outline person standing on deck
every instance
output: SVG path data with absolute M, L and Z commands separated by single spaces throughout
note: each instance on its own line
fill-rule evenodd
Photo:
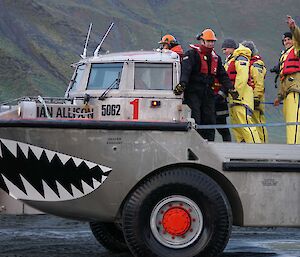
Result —
M 221 98 L 220 101 L 224 101 L 228 93 L 234 94 L 232 85 L 222 63 L 221 57 L 217 55 L 214 49 L 215 42 L 217 39 L 213 30 L 208 28 L 203 30 L 201 34 L 197 36 L 197 40 L 199 40 L 201 44 L 194 44 L 190 45 L 190 49 L 185 53 L 182 61 L 180 83 L 175 86 L 174 93 L 176 95 L 181 95 L 184 91 L 184 101 L 191 109 L 191 115 L 195 120 L 196 124 L 201 125 L 212 125 L 216 124 L 215 101 L 215 97 Z M 215 129 L 198 129 L 198 133 L 205 139 L 209 141 L 214 141 L 215 137 Z M 213 86 L 216 78 L 222 86 L 216 96 L 214 93 Z
M 267 70 L 265 66 L 264 62 L 262 58 L 259 54 L 256 46 L 253 41 L 243 41 L 241 44 L 250 49 L 252 53 L 250 61 L 250 79 L 253 84 L 254 90 L 254 110 L 252 116 L 254 123 L 261 124 L 266 124 L 266 119 L 264 114 L 265 110 L 265 105 L 262 103 L 265 102 L 265 88 L 264 83 Z M 257 127 L 260 139 L 262 143 L 268 143 L 268 135 L 266 127 Z
M 161 40 L 158 42 L 161 46 L 162 49 L 167 49 L 172 51 L 178 54 L 180 58 L 181 59 L 182 59 L 184 52 L 181 45 L 178 42 L 175 37 L 169 34 L 168 34 L 164 36 L 163 36 Z
M 278 96 L 274 101 L 274 106 L 278 106 L 283 99 L 283 115 L 286 122 L 300 122 L 300 103 L 299 99 L 300 89 L 300 28 L 296 24 L 294 20 L 291 16 L 287 16 L 287 23 L 290 30 L 292 34 L 292 40 L 288 37 L 283 37 L 283 42 L 286 48 L 286 49 L 282 54 L 280 60 L 280 86 Z M 286 134 L 287 144 L 300 144 L 300 125 L 290 125 L 286 127 Z

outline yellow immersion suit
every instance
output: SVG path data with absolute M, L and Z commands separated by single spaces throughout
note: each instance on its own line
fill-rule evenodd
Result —
M 254 84 L 254 98 L 256 103 L 256 100 L 259 104 L 257 107 L 255 104 L 253 114 L 252 116 L 254 123 L 260 124 L 264 124 L 266 123 L 266 119 L 264 114 L 265 110 L 265 105 L 261 102 L 265 102 L 265 98 L 264 94 L 265 90 L 264 86 L 264 82 L 266 74 L 267 71 L 264 63 L 260 56 L 256 55 L 252 57 L 250 62 L 251 64 L 250 68 L 250 72 L 251 78 Z M 267 143 L 268 141 L 268 137 L 267 128 L 265 127 L 257 127 L 258 133 L 262 144 L 263 143 Z
M 238 91 L 239 95 L 238 99 L 233 100 L 231 96 L 229 98 L 230 114 L 231 124 L 255 124 L 252 117 L 253 112 L 254 108 L 254 95 L 253 88 L 248 85 L 249 73 L 249 69 L 251 54 L 251 50 L 247 48 L 240 44 L 238 48 L 227 58 L 224 66 L 236 90 Z M 234 128 L 233 132 L 237 142 L 256 143 L 261 143 L 258 132 L 256 127 L 243 127 L 239 128 Z
M 288 63 L 287 61 L 291 53 L 297 57 L 300 58 L 300 30 L 297 25 L 293 31 L 292 29 L 293 39 L 293 46 L 285 51 L 283 53 L 280 59 L 280 87 L 278 97 L 281 101 L 283 98 L 283 113 L 285 122 L 300 122 L 299 96 L 300 90 L 300 71 L 293 72 L 295 73 L 286 72 L 285 69 Z M 300 144 L 300 125 L 291 125 L 286 127 L 286 132 L 287 144 Z M 294 54 L 290 52 L 294 50 Z M 300 60 L 299 63 L 300 66 Z

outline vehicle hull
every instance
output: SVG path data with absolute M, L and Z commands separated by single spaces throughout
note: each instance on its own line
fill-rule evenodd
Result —
M 38 151 L 43 151 L 58 155 L 63 154 L 68 159 L 83 160 L 91 165 L 100 165 L 105 178 L 98 185 L 76 197 L 73 190 L 69 197 L 55 198 L 44 196 L 34 197 L 38 194 L 33 194 L 27 197 L 16 197 L 16 198 L 41 211 L 68 218 L 88 220 L 114 221 L 120 218 L 122 205 L 130 192 L 142 181 L 152 174 L 173 167 L 187 166 L 194 167 L 211 176 L 222 188 L 226 194 L 232 207 L 235 225 L 254 226 L 300 226 L 299 208 L 300 194 L 300 178 L 298 157 L 300 153 L 300 145 L 257 145 L 230 143 L 213 143 L 203 140 L 196 130 L 192 129 L 190 123 L 146 122 L 114 122 L 79 120 L 23 120 L 21 121 L 1 121 L 0 128 L 0 135 L 2 154 L 1 162 L 9 163 L 3 156 L 3 150 L 6 145 L 13 144 L 27 146 Z M 85 174 L 90 170 L 82 171 L 79 166 L 74 168 L 74 174 L 70 168 L 61 185 L 66 189 L 71 188 L 72 178 L 77 170 L 83 176 L 79 179 L 86 181 Z M 51 171 L 53 162 L 49 161 L 47 168 L 48 177 L 57 170 L 55 165 Z M 45 184 L 49 185 L 44 178 L 44 193 L 55 194 Z M 32 171 L 32 174 L 47 172 L 42 165 L 41 169 Z M 27 178 L 28 183 L 36 187 L 30 179 L 34 180 L 35 174 Z M 12 159 L 12 166 L 19 161 L 20 155 L 16 154 L 16 159 Z M 16 192 L 11 192 L 6 188 L 9 194 L 16 196 Z M 1 164 L 1 174 L 3 178 L 4 168 Z M 12 179 L 8 182 L 4 178 L 4 182 L 17 183 Z M 11 172 L 20 172 L 11 168 Z

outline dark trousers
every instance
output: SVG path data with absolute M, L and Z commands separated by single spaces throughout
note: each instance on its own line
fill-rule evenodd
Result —
M 231 134 L 229 129 L 227 128 L 220 128 L 218 129 L 217 130 L 220 135 L 221 135 L 224 142 L 231 142 Z M 218 116 L 217 114 L 216 119 L 216 124 L 227 124 L 226 120 L 226 116 L 224 115 L 222 115 Z
M 184 100 L 186 104 L 190 107 L 191 111 L 191 117 L 195 119 L 196 124 L 201 125 L 216 124 L 215 104 L 213 92 L 211 89 L 203 90 L 204 91 L 189 92 L 185 92 Z M 209 141 L 214 141 L 215 135 L 215 129 L 199 129 L 198 132 L 203 138 Z

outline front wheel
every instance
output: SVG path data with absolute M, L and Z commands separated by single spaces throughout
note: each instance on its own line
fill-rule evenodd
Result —
M 190 168 L 178 168 L 162 172 L 144 181 L 136 190 L 131 193 L 124 206 L 123 213 L 123 230 L 125 238 L 130 249 L 134 256 L 153 257 L 153 256 L 176 257 L 182 257 L 203 256 L 207 257 L 219 255 L 225 247 L 228 241 L 230 235 L 232 224 L 232 220 L 231 209 L 225 194 L 215 181 L 205 174 L 197 170 Z
M 128 248 L 125 241 L 123 234 L 122 229 L 117 226 L 117 225 L 113 223 L 95 222 L 90 222 L 90 227 L 92 232 L 94 236 L 101 245 L 107 249 L 113 252 L 123 252 L 128 251 Z

